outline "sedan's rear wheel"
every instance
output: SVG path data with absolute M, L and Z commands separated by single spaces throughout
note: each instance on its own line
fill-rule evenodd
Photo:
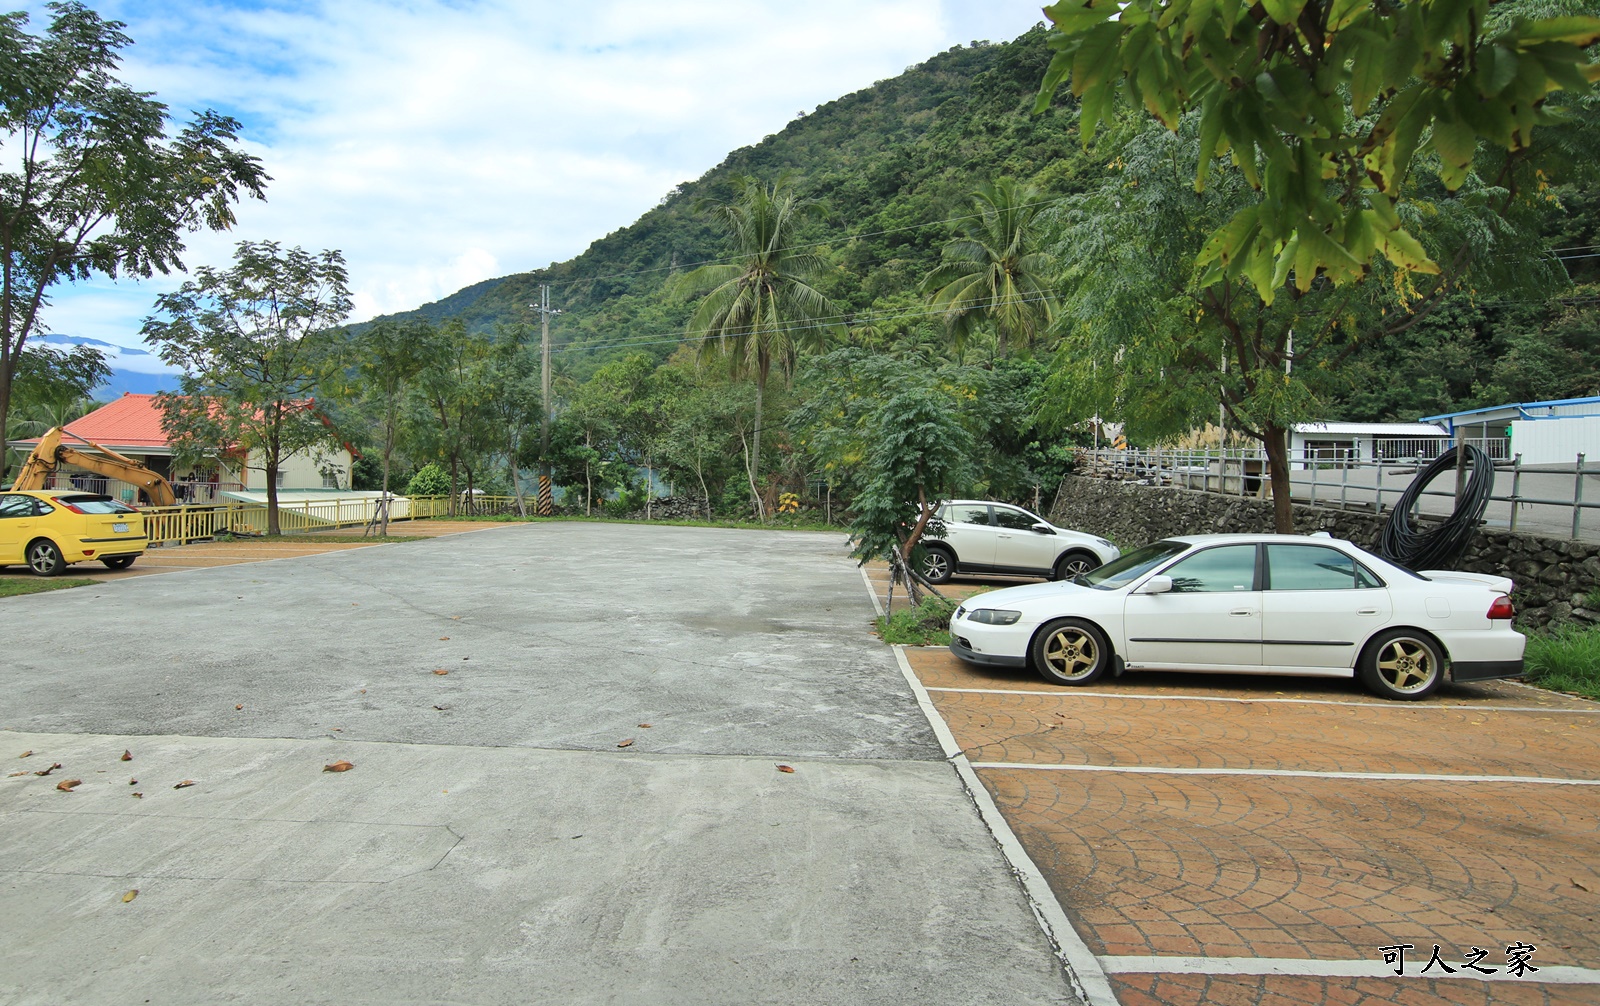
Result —
M 953 555 L 944 548 L 928 547 L 925 551 L 921 571 L 924 578 L 931 583 L 940 584 L 950 581 L 955 572 L 955 561 Z
M 1419 700 L 1434 692 L 1442 683 L 1444 675 L 1444 656 L 1438 644 L 1424 633 L 1402 629 L 1384 633 L 1371 644 L 1363 656 L 1360 672 L 1363 683 L 1373 692 L 1381 697 L 1398 700 Z
M 1111 665 L 1112 655 L 1110 644 L 1101 630 L 1091 623 L 1080 619 L 1062 619 L 1048 624 L 1037 633 L 1030 648 L 1034 667 L 1046 681 L 1057 684 L 1075 686 L 1087 685 L 1103 677 Z
M 64 571 L 67 565 L 59 548 L 48 539 L 39 539 L 29 545 L 26 554 L 28 564 L 33 573 L 40 576 L 55 576 Z
M 1097 568 L 1100 564 L 1096 556 L 1089 552 L 1078 550 L 1073 550 L 1062 555 L 1055 564 L 1052 579 L 1057 580 L 1069 580 L 1077 576 Z

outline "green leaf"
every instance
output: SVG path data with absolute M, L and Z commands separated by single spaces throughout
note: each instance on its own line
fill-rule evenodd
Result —
M 1111 0 L 1063 0 L 1042 10 L 1060 32 L 1068 35 L 1080 33 L 1111 18 L 1119 12 L 1117 4 Z
M 1111 79 L 1120 72 L 1119 47 L 1122 34 L 1121 26 L 1114 23 L 1105 23 L 1096 26 L 1083 35 L 1081 42 L 1072 58 L 1072 94 L 1080 97 L 1089 88 Z
M 1219 109 L 1224 93 L 1221 89 L 1214 89 L 1207 96 L 1202 105 L 1199 155 L 1195 191 L 1204 191 L 1212 161 L 1215 159 L 1223 124 Z
M 1540 42 L 1559 41 L 1585 48 L 1600 41 L 1600 18 L 1589 16 L 1564 16 L 1519 24 L 1517 34 L 1524 42 Z
M 1399 269 L 1434 275 L 1438 274 L 1441 270 L 1427 255 L 1420 242 L 1403 228 L 1380 230 L 1374 227 L 1374 241 L 1376 248 Z
M 1203 28 L 1207 23 L 1212 21 L 1216 6 L 1217 0 L 1191 0 L 1189 7 L 1182 37 L 1182 44 L 1186 47 L 1190 45 L 1194 39 L 1200 35 Z
M 1286 25 L 1292 25 L 1299 17 L 1301 11 L 1305 5 L 1305 0 L 1261 0 L 1261 4 L 1271 19 L 1279 24 Z
M 1373 40 L 1357 46 L 1352 62 L 1350 85 L 1352 97 L 1352 109 L 1355 115 L 1364 115 L 1374 98 L 1385 88 L 1385 50 L 1377 44 L 1375 35 Z
M 1250 240 L 1259 228 L 1258 215 L 1260 211 L 1260 206 L 1248 206 L 1238 211 L 1228 223 L 1213 233 L 1202 248 L 1196 260 L 1196 265 L 1203 265 L 1216 259 L 1225 270 L 1231 271 L 1240 257 L 1248 251 Z
M 1519 58 L 1515 52 L 1501 45 L 1495 44 L 1481 47 L 1478 53 L 1478 68 L 1475 75 L 1478 93 L 1485 98 L 1500 94 L 1517 76 Z
M 1477 138 L 1474 130 L 1449 109 L 1434 120 L 1432 143 L 1449 168 L 1440 175 L 1448 188 L 1452 191 L 1462 183 L 1477 147 Z
M 1362 14 L 1371 9 L 1371 0 L 1334 0 L 1327 17 L 1327 26 L 1330 31 L 1337 31 L 1347 27 Z

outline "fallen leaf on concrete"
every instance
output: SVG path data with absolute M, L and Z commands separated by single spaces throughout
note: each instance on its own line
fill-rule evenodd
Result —
M 138 889 L 131 889 L 125 893 L 122 899 L 123 903 L 128 903 L 135 899 L 139 893 Z
M 136 798 L 142 799 L 144 793 L 136 791 L 132 795 Z
M 360 694 L 366 694 L 367 690 L 367 689 L 363 688 L 358 690 Z
M 50 775 L 53 771 L 62 767 L 60 763 L 55 763 L 46 769 L 37 771 L 33 774 L 42 777 Z
M 776 765 L 778 771 L 788 774 L 793 774 L 796 770 L 791 766 L 783 764 Z
M 121 756 L 120 755 L 120 760 L 125 762 L 132 760 L 132 756 L 130 750 L 125 750 Z
M 451 638 L 447 636 L 445 637 L 439 637 L 440 641 L 447 641 Z
M 452 620 L 461 620 L 462 616 L 450 616 Z
M 1576 879 L 1571 879 L 1571 884 L 1575 887 L 1586 892 L 1592 890 Z
M 448 705 L 442 705 L 436 704 L 432 706 L 435 710 L 444 711 L 448 710 L 451 707 Z
M 137 778 L 130 778 L 128 782 L 130 786 L 139 784 Z
M 56 787 L 59 791 L 70 792 L 82 783 L 82 780 L 76 779 L 66 779 L 58 783 Z
M 637 725 L 641 728 L 648 729 L 652 727 L 652 724 L 648 723 L 641 723 Z
M 342 732 L 342 728 L 336 727 L 330 729 L 334 732 Z
M 340 760 L 333 763 L 325 765 L 323 769 L 324 772 L 342 773 L 350 770 L 355 767 L 352 763 L 346 760 Z
M 237 710 L 235 711 L 242 710 L 243 708 L 242 704 L 236 704 L 235 709 Z
M 34 752 L 30 749 L 26 750 L 17 756 L 19 758 L 26 758 L 32 756 Z
M 194 780 L 184 780 L 179 783 L 174 785 L 173 789 L 180 789 L 194 786 L 196 784 Z
M 635 743 L 633 738 L 629 738 L 618 742 L 616 746 L 619 748 L 626 748 L 631 746 Z
M 354 602 L 353 601 L 351 606 L 359 606 L 359 603 Z
M 446 675 L 450 672 L 446 669 L 441 668 L 435 669 L 432 673 L 435 675 Z
M 15 777 L 22 776 L 28 774 L 28 770 L 21 770 L 19 771 L 10 773 L 7 777 Z

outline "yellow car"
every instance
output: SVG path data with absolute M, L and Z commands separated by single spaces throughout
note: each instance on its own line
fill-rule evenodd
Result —
M 24 563 L 38 576 L 60 575 L 68 565 L 96 558 L 112 569 L 127 569 L 149 544 L 142 512 L 111 497 L 70 489 L 0 492 L 0 565 Z

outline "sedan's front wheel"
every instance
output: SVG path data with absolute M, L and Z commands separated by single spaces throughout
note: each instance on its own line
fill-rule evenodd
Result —
M 61 552 L 55 544 L 47 539 L 39 539 L 28 546 L 26 557 L 31 571 L 40 576 L 55 576 L 64 571 L 67 565 Z
M 1080 619 L 1062 619 L 1048 624 L 1035 635 L 1031 648 L 1033 666 L 1046 681 L 1057 684 L 1075 686 L 1087 685 L 1103 678 L 1111 664 L 1112 654 L 1110 645 L 1103 632 L 1096 625 Z
M 1423 633 L 1402 629 L 1384 633 L 1369 646 L 1362 660 L 1360 675 L 1367 688 L 1381 697 L 1398 700 L 1419 700 L 1434 692 L 1441 685 L 1444 675 L 1444 658 L 1439 645 Z

